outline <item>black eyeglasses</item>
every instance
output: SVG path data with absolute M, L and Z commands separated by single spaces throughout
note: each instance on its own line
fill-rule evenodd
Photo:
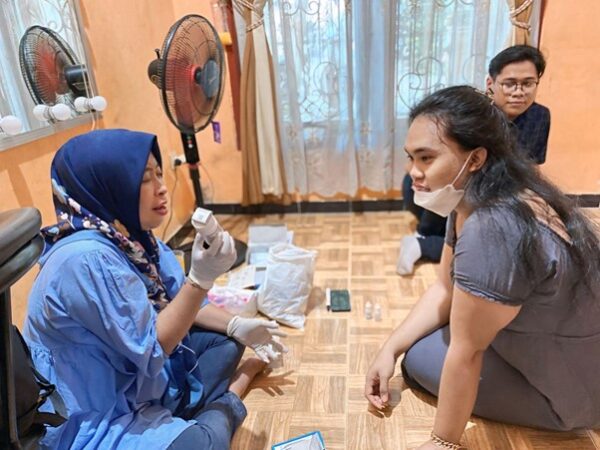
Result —
M 519 86 L 524 93 L 530 93 L 534 91 L 539 83 L 539 80 L 528 80 L 521 82 L 513 81 L 512 79 L 508 81 L 499 82 L 502 89 L 505 94 L 510 94 L 515 93 Z

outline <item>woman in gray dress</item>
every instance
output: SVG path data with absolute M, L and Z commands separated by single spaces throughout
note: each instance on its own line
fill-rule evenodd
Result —
M 600 243 L 597 228 L 564 194 L 541 175 L 534 165 L 517 151 L 504 115 L 486 96 L 467 85 L 440 90 L 426 98 L 412 110 L 405 149 L 412 164 L 410 172 L 417 204 L 449 219 L 438 279 L 426 292 L 381 348 L 367 373 L 365 396 L 378 409 L 386 408 L 389 397 L 388 387 L 398 359 L 403 354 L 402 372 L 407 385 L 439 396 L 435 423 L 430 440 L 418 449 L 460 448 L 459 441 L 471 414 L 495 420 L 540 428 L 559 430 L 600 426 L 600 276 Z

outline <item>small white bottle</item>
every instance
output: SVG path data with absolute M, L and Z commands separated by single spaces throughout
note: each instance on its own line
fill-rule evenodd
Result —
M 192 224 L 196 230 L 196 232 L 202 236 L 204 240 L 203 246 L 205 249 L 209 248 L 210 244 L 221 230 L 221 228 L 211 211 L 203 208 L 197 208 L 194 213 L 191 220 Z
M 371 302 L 367 300 L 364 306 L 364 314 L 366 319 L 368 320 L 372 319 L 373 315 L 373 306 Z
M 382 312 L 381 305 L 377 303 L 374 306 L 374 311 L 373 316 L 375 321 L 381 321 L 382 319 Z

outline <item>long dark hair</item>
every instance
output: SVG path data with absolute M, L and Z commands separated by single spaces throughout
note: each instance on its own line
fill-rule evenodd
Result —
M 473 173 L 465 188 L 465 200 L 474 209 L 504 206 L 513 213 L 520 231 L 521 238 L 517 248 L 516 260 L 522 264 L 525 270 L 531 272 L 539 260 L 540 246 L 539 223 L 532 209 L 520 194 L 529 189 L 535 193 L 556 211 L 570 235 L 572 242 L 568 249 L 575 263 L 581 270 L 579 280 L 583 280 L 590 289 L 600 283 L 600 239 L 597 228 L 576 206 L 576 204 L 540 173 L 534 163 L 525 156 L 525 152 L 517 151 L 515 138 L 510 124 L 502 111 L 493 105 L 488 97 L 470 86 L 456 86 L 437 91 L 424 99 L 412 109 L 409 117 L 410 123 L 418 116 L 424 115 L 435 121 L 442 136 L 453 140 L 466 152 L 482 147 L 487 148 L 487 160 L 479 171 Z

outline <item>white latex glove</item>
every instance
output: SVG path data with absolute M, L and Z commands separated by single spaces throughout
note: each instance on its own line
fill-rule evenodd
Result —
M 227 335 L 235 339 L 239 342 L 254 349 L 257 346 L 273 343 L 275 336 L 285 337 L 288 335 L 279 329 L 279 325 L 274 321 L 268 321 L 263 319 L 253 318 L 245 318 L 238 316 L 234 316 L 229 322 L 227 328 Z
M 274 336 L 272 342 L 268 344 L 253 346 L 252 348 L 257 356 L 263 361 L 269 364 L 269 367 L 274 368 L 278 367 L 282 365 L 282 353 L 287 353 L 288 351 L 287 347 L 282 344 L 277 336 Z
M 209 249 L 205 249 L 203 246 L 205 239 L 200 233 L 196 234 L 191 254 L 191 268 L 188 277 L 192 282 L 199 285 L 204 289 L 209 290 L 213 285 L 216 278 L 231 268 L 236 258 L 236 252 L 233 238 L 225 231 L 220 231 L 210 243 Z

